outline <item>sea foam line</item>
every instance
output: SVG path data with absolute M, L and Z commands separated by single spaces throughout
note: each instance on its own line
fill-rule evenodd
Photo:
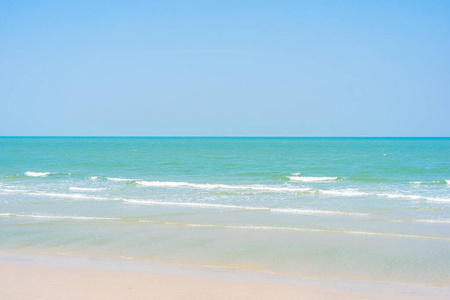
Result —
M 36 196 L 45 197 L 66 198 L 72 199 L 93 200 L 99 200 L 103 201 L 114 200 L 118 200 L 118 198 L 109 198 L 96 196 L 81 194 L 77 194 L 57 193 L 37 192 L 29 192 L 31 193 L 26 193 L 26 195 Z
M 399 234 L 391 233 L 367 232 L 363 231 L 343 231 L 339 230 L 317 229 L 312 228 L 290 227 L 268 226 L 246 225 L 226 225 L 204 224 L 189 224 L 170 222 L 158 222 L 147 220 L 139 220 L 139 222 L 144 223 L 156 223 L 164 225 L 168 225 L 188 227 L 207 228 L 231 229 L 242 230 L 257 230 L 280 231 L 288 231 L 305 232 L 328 233 L 340 234 L 361 235 L 388 237 L 408 238 L 413 239 L 420 239 L 441 240 L 450 241 L 450 238 L 440 237 L 425 236 L 415 235 Z
M 122 201 L 133 204 L 145 205 L 168 206 L 194 207 L 203 208 L 222 208 L 231 209 L 252 210 L 269 211 L 269 212 L 290 214 L 313 215 L 336 215 L 359 216 L 369 216 L 369 213 L 356 213 L 352 212 L 330 211 L 307 209 L 279 208 L 263 207 L 246 206 L 232 205 L 220 204 L 206 203 L 184 202 L 167 202 L 146 200 L 144 201 L 138 200 L 122 199 Z
M 385 197 L 389 198 L 402 199 L 422 200 L 427 200 L 425 201 L 433 202 L 450 203 L 450 198 L 445 198 L 431 197 L 419 195 L 415 195 L 395 194 L 390 194 L 383 193 L 381 194 L 374 194 L 377 196 Z
M 450 199 L 446 198 L 431 197 L 419 195 L 406 195 L 400 194 L 378 193 L 371 193 L 361 192 L 353 189 L 339 190 L 323 190 L 319 189 L 315 190 L 307 187 L 286 187 L 263 185 L 238 185 L 216 184 L 203 184 L 184 182 L 145 181 L 143 180 L 138 180 L 135 184 L 150 187 L 166 187 L 170 188 L 185 187 L 208 190 L 218 189 L 233 190 L 248 190 L 264 192 L 280 192 L 303 193 L 318 193 L 328 195 L 349 197 L 368 196 L 386 197 L 390 198 L 420 200 L 421 199 L 432 202 L 450 202 Z M 131 179 L 119 179 L 122 181 L 134 181 Z M 320 177 L 323 178 L 331 178 L 335 179 L 338 177 Z
M 428 223 L 435 223 L 446 224 L 450 224 L 450 220 L 449 219 L 443 220 L 438 220 L 426 219 L 423 219 L 419 220 L 415 220 L 415 222 Z
M 69 187 L 69 190 L 74 191 L 99 191 L 106 190 L 106 188 L 91 188 L 75 187 Z
M 43 215 L 30 215 L 24 214 L 4 213 L 0 213 L 0 217 L 4 217 L 23 218 L 39 219 L 56 220 L 66 220 L 64 219 L 73 220 L 121 220 L 120 218 L 98 217 L 75 216 L 65 216 Z
M 347 190 L 318 190 L 319 193 L 328 195 L 341 196 L 350 196 L 348 197 L 357 196 L 362 196 L 369 195 L 366 193 L 357 191 L 349 189 Z
M 368 216 L 371 214 L 365 213 L 343 212 L 339 211 L 326 211 L 322 210 L 304 209 L 281 208 L 270 208 L 271 213 L 272 212 L 281 213 L 293 214 L 310 215 L 336 215 L 357 216 Z
M 25 193 L 30 191 L 24 190 L 8 189 L 0 189 L 0 193 Z
M 82 194 L 55 193 L 41 192 L 29 192 L 24 194 L 26 195 L 43 197 L 66 198 L 70 199 L 89 200 L 112 201 L 122 201 L 126 203 L 142 205 L 167 206 L 189 207 L 208 208 L 238 209 L 241 210 L 263 210 L 276 213 L 312 215 L 337 215 L 360 216 L 367 216 L 370 214 L 364 213 L 345 212 L 335 211 L 329 211 L 309 209 L 283 208 L 260 207 L 223 204 L 191 202 L 172 202 L 164 201 L 142 200 L 104 197 Z
M 333 181 L 337 179 L 337 177 L 313 177 L 295 176 L 287 176 L 291 181 L 304 182 L 322 182 Z
M 0 189 L 0 194 L 2 193 L 13 194 L 20 194 L 30 196 L 46 197 L 63 198 L 71 199 L 90 200 L 99 200 L 103 201 L 110 200 L 118 200 L 118 199 L 102 197 L 90 195 L 72 193 L 74 194 L 66 193 L 60 193 L 38 192 L 32 192 L 24 190 L 16 190 L 4 189 Z
M 124 202 L 135 204 L 145 205 L 168 206 L 175 206 L 188 207 L 211 208 L 224 208 L 231 209 L 254 210 L 269 210 L 269 208 L 263 207 L 240 206 L 236 205 L 215 204 L 209 203 L 182 202 L 165 202 L 159 201 L 143 200 L 145 201 L 126 199 L 122 199 L 123 203 Z
M 307 187 L 285 187 L 281 186 L 259 185 L 236 185 L 220 184 L 198 183 L 181 182 L 159 181 L 152 181 L 138 180 L 135 184 L 147 187 L 160 187 L 173 188 L 186 187 L 198 189 L 209 190 L 219 189 L 228 190 L 244 190 L 264 192 L 279 192 L 302 193 L 320 193 L 329 195 L 353 197 L 358 196 L 364 196 L 369 194 L 352 189 L 342 190 L 317 190 Z M 126 179 L 118 178 L 117 181 L 135 181 L 132 179 Z
M 348 234 L 355 235 L 364 235 L 388 237 L 410 238 L 417 239 L 422 239 L 441 240 L 450 241 L 450 238 L 401 234 L 372 232 L 356 231 L 343 231 L 339 230 L 317 229 L 311 228 L 291 227 L 269 226 L 247 225 L 226 225 L 204 224 L 190 224 L 170 222 L 146 220 L 136 220 L 137 222 L 144 223 L 189 227 L 217 228 L 245 230 L 260 230 L 283 231 L 311 232 L 324 233 Z M 114 221 L 121 221 L 125 222 L 128 220 L 123 218 L 101 217 L 73 216 L 36 215 L 19 214 L 9 213 L 0 213 L 0 217 L 40 219 L 47 220 L 77 220 L 81 221 L 85 220 Z
M 303 192 L 310 191 L 312 188 L 290 187 L 282 187 L 262 185 L 238 185 L 216 184 L 202 184 L 183 182 L 172 182 L 150 181 L 145 181 L 141 180 L 136 182 L 136 184 L 149 187 L 187 187 L 199 189 L 205 189 L 209 190 L 214 189 L 242 190 L 253 190 L 257 191 L 278 192 Z
M 357 231 L 344 231 L 338 230 L 316 229 L 311 228 L 289 227 L 285 227 L 263 226 L 248 226 L 226 225 L 217 225 L 217 227 L 222 228 L 236 229 L 265 230 L 291 231 L 309 232 L 330 233 L 360 235 L 380 236 L 387 237 L 412 238 L 417 239 L 445 240 L 450 241 L 450 238 L 438 237 L 412 235 L 388 233 L 371 232 Z M 198 227 L 215 227 L 215 225 L 209 226 L 211 225 L 202 226 L 202 224 L 186 224 L 187 226 Z

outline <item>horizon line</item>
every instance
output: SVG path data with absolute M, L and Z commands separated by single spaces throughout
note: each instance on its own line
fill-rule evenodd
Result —
M 0 135 L 0 138 L 37 138 L 41 137 L 54 138 L 406 138 L 450 138 L 450 136 L 232 136 L 224 135 L 212 136 L 194 135 L 190 136 L 164 135 L 103 135 L 65 135 L 67 136 L 59 135 Z

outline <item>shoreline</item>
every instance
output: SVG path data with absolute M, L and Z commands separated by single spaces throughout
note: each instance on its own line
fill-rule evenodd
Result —
M 246 269 L 206 266 L 190 266 L 143 260 L 94 256 L 62 255 L 43 253 L 31 253 L 26 251 L 1 249 L 0 254 L 0 299 L 90 299 L 217 299 L 296 299 L 300 298 L 338 299 L 446 299 L 450 294 L 450 287 L 416 285 L 392 282 L 383 282 L 353 279 L 335 279 L 296 277 L 287 275 Z

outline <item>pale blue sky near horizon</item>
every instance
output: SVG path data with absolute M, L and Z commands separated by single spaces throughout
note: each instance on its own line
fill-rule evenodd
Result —
M 42 135 L 67 136 L 450 136 L 450 1 L 151 1 L 0 1 L 0 136 Z

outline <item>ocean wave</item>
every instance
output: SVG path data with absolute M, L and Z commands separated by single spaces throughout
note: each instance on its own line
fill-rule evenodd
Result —
M 139 180 L 137 179 L 133 179 L 121 178 L 117 178 L 107 177 L 106 179 L 111 181 L 122 182 L 133 182 Z
M 418 195 L 411 195 L 392 193 L 394 194 L 387 193 L 383 193 L 381 194 L 376 194 L 376 196 L 386 197 L 389 198 L 402 199 L 421 200 L 425 200 L 431 202 L 433 202 L 450 203 L 450 199 L 448 198 L 443 198 L 433 197 Z
M 4 213 L 0 213 L 0 217 L 4 217 L 25 218 L 37 219 L 58 220 L 67 220 L 65 219 L 72 220 L 120 220 L 120 218 L 97 217 L 76 216 L 64 216 L 44 215 L 28 215 L 24 214 Z
M 441 185 L 450 184 L 450 180 L 436 180 L 432 181 L 428 181 L 424 182 L 418 181 L 410 181 L 409 183 L 413 185 Z
M 312 177 L 294 176 L 287 176 L 291 181 L 304 182 L 322 182 L 333 181 L 337 179 L 339 177 Z
M 82 194 L 78 194 L 58 193 L 38 192 L 28 192 L 30 193 L 26 193 L 26 195 L 37 196 L 45 197 L 62 198 L 74 199 L 85 200 L 99 200 L 103 201 L 112 200 L 118 200 L 118 199 L 102 197 L 89 195 Z
M 378 196 L 390 198 L 403 199 L 411 199 L 416 200 L 423 199 L 423 197 L 418 195 L 412 195 L 396 194 L 383 193 L 379 194 L 375 194 Z
M 422 198 L 426 200 L 426 201 L 433 202 L 446 203 L 450 203 L 450 198 L 446 198 L 430 197 L 424 197 Z
M 50 174 L 52 174 L 52 172 L 34 172 L 28 171 L 23 174 L 30 177 L 46 177 Z
M 357 216 L 369 216 L 369 214 L 367 213 L 341 212 L 342 211 L 330 211 L 307 209 L 303 209 L 281 208 L 270 208 L 271 213 L 272 212 L 283 213 L 292 214 L 313 215 L 336 215 Z
M 101 178 L 98 176 L 91 176 L 87 178 L 90 180 L 97 180 Z
M 69 187 L 69 190 L 74 191 L 99 191 L 106 190 L 106 188 L 90 188 L 74 187 Z
M 265 185 L 238 185 L 216 184 L 202 184 L 183 182 L 172 182 L 150 181 L 145 181 L 141 180 L 136 182 L 136 184 L 148 187 L 169 187 L 173 188 L 178 187 L 187 187 L 199 189 L 204 189 L 209 190 L 216 189 L 239 190 L 249 190 L 267 192 L 303 192 L 310 191 L 312 188 L 290 187 L 273 186 Z

